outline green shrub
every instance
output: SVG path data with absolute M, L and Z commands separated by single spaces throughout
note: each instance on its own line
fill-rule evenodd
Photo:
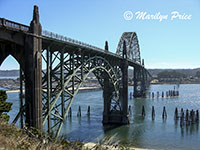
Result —
M 3 113 L 5 112 L 9 112 L 11 109 L 12 103 L 8 102 L 6 102 L 7 96 L 6 91 L 0 90 L 0 121 L 4 121 L 8 122 L 9 120 L 9 115 Z
M 0 101 L 6 101 L 7 97 L 6 91 L 0 90 Z
M 7 112 L 9 112 L 11 109 L 12 103 L 8 102 L 6 102 L 2 101 L 4 102 L 0 101 L 0 113 Z
M 1 114 L 0 117 L 0 121 L 4 122 L 8 122 L 10 117 L 10 116 L 6 114 Z

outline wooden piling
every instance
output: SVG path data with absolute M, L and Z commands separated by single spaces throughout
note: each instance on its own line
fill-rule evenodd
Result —
M 145 109 L 143 104 L 142 109 L 142 115 L 144 118 L 145 114 Z
M 165 106 L 163 108 L 162 118 L 165 119 L 167 118 L 167 114 Z
M 77 112 L 77 117 L 81 117 L 81 107 L 79 105 L 78 114 Z
M 152 107 L 152 120 L 156 119 L 155 118 L 155 110 L 153 105 Z
M 132 114 L 131 109 L 131 105 L 129 105 L 129 114 L 131 115 Z
M 177 121 L 178 117 L 178 108 L 176 107 L 175 110 L 174 117 Z
M 164 92 L 162 90 L 162 98 L 164 98 Z
M 71 119 L 72 115 L 72 111 L 71 106 L 68 113 L 69 118 L 70 117 Z
M 174 90 L 173 93 L 173 97 L 177 96 L 176 95 Z
M 90 116 L 90 106 L 88 106 L 87 115 Z
M 199 112 L 200 111 L 196 110 L 196 120 L 195 118 L 197 124 L 199 121 Z
M 182 107 L 181 110 L 181 116 L 183 112 L 184 112 Z
M 131 91 L 130 93 L 130 99 L 132 99 L 132 95 L 133 95 Z
M 185 117 L 186 123 L 187 124 L 189 120 L 189 110 L 187 108 Z
M 154 92 L 152 92 L 152 98 L 154 98 Z
M 184 121 L 184 111 L 182 111 L 181 113 L 181 117 Z
M 184 124 L 184 113 L 183 109 L 181 109 L 181 112 L 180 123 L 181 128 Z
M 171 98 L 172 94 L 171 90 L 169 90 L 169 91 L 169 95 Z
M 177 91 L 177 96 L 179 96 L 179 91 Z
M 194 113 L 193 108 L 190 113 L 191 122 L 193 125 L 194 121 Z

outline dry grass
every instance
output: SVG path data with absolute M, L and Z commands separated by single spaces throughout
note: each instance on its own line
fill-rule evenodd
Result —
M 22 129 L 24 130 L 19 129 L 12 125 L 8 125 L 7 123 L 0 123 L 0 150 L 77 150 L 82 149 L 83 144 L 80 142 L 70 142 L 64 139 L 53 139 L 49 140 L 46 138 L 41 134 L 36 134 L 37 130 L 32 130 L 34 129 L 28 130 Z
M 126 150 L 130 149 L 118 144 L 115 139 L 115 136 L 109 137 L 102 140 L 97 144 L 91 143 L 84 144 L 84 143 L 78 141 L 74 142 L 69 142 L 68 140 L 60 138 L 59 139 L 46 137 L 44 133 L 42 133 L 35 129 L 28 129 L 30 130 L 25 129 L 21 129 L 17 128 L 13 125 L 9 125 L 6 123 L 0 123 L 0 150 Z

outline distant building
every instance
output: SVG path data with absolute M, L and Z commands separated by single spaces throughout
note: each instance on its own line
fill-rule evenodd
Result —
M 157 79 L 155 79 L 150 82 L 151 84 L 155 84 L 159 82 L 159 80 Z

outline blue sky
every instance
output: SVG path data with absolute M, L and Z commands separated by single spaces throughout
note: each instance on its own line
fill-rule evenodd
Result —
M 123 32 L 136 32 L 138 36 L 141 52 L 141 57 L 145 59 L 145 66 L 148 68 L 195 68 L 200 67 L 200 1 L 198 0 L 128 0 L 58 0 L 60 1 L 52 0 L 0 0 L 0 17 L 8 19 L 28 25 L 32 19 L 33 5 L 39 5 L 40 20 L 43 29 L 67 36 L 93 45 L 99 47 L 103 48 L 106 40 L 108 40 L 110 51 L 115 52 L 120 38 Z M 146 12 L 149 14 L 155 14 L 159 12 L 162 15 L 168 15 L 168 19 L 160 22 L 157 20 L 142 20 L 136 19 L 135 14 L 137 11 Z M 12 57 L 8 57 L 4 62 L 0 68 L 0 70 L 7 69 L 18 69 L 18 64 Z M 185 20 L 177 19 L 171 20 L 170 17 L 172 11 L 177 11 L 181 14 L 192 15 L 191 20 Z M 123 15 L 126 10 L 132 11 L 134 15 L 132 20 L 126 21 Z

